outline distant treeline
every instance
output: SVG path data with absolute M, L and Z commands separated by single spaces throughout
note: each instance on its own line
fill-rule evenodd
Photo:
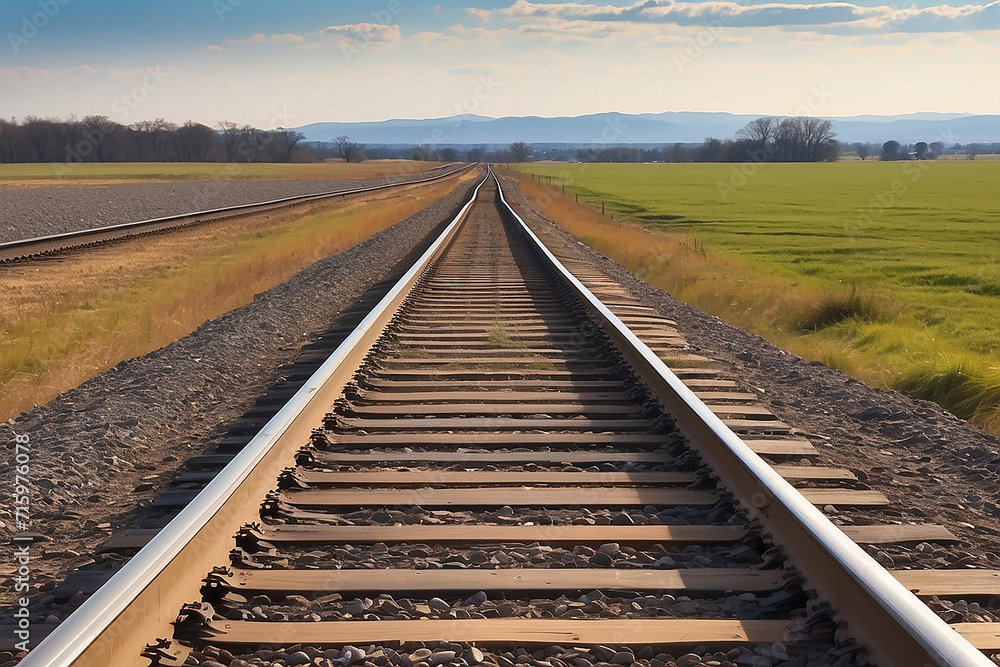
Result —
M 608 146 L 579 149 L 558 157 L 547 151 L 543 154 L 546 159 L 564 159 L 585 162 L 781 162 L 811 162 L 836 161 L 841 151 L 831 121 L 812 117 L 775 117 L 765 116 L 754 120 L 738 131 L 734 139 L 707 138 L 702 144 L 694 146 L 677 143 L 671 146 L 644 149 L 632 147 Z
M 332 158 L 358 162 L 371 158 L 449 161 L 512 161 L 509 149 L 489 151 L 484 147 L 474 147 L 464 150 L 423 146 L 366 146 L 353 142 L 345 135 L 332 142 L 305 142 L 302 133 L 283 128 L 264 130 L 223 120 L 215 128 L 192 121 L 179 125 L 160 119 L 139 121 L 125 126 L 105 116 L 88 116 L 64 120 L 29 116 L 19 122 L 15 119 L 0 119 L 0 163 L 170 162 L 174 161 L 243 163 L 256 162 L 313 162 Z
M 606 144 L 577 147 L 535 149 L 521 141 L 502 148 L 481 146 L 453 147 L 381 145 L 361 145 L 342 135 L 332 142 L 305 142 L 303 134 L 286 128 L 263 130 L 225 120 L 212 127 L 192 121 L 179 125 L 158 118 L 123 125 L 104 116 L 72 117 L 66 120 L 29 116 L 21 121 L 0 118 L 0 163 L 167 162 L 312 162 L 334 158 L 357 162 L 369 159 L 397 159 L 482 162 L 522 162 L 534 159 L 585 162 L 811 162 L 835 161 L 843 153 L 856 153 L 861 159 L 876 158 L 886 160 L 933 159 L 942 154 L 1000 154 L 1000 143 L 945 146 L 940 142 L 905 145 L 898 142 L 838 144 L 831 121 L 812 117 L 761 117 L 747 124 L 731 139 L 707 138 L 701 145 L 675 144 L 668 146 L 640 147 Z
M 874 158 L 884 161 L 913 160 L 933 160 L 942 155 L 963 155 L 973 160 L 978 155 L 1000 153 L 1000 143 L 972 143 L 964 145 L 956 143 L 949 147 L 939 140 L 930 143 L 922 141 L 911 144 L 904 144 L 894 140 L 890 140 L 882 144 L 859 142 L 843 146 L 845 151 L 851 150 L 862 160 Z
M 607 145 L 582 148 L 545 148 L 530 152 L 530 158 L 559 161 L 636 163 L 643 162 L 683 163 L 688 162 L 809 162 L 836 161 L 843 155 L 856 154 L 859 159 L 878 159 L 886 161 L 935 159 L 941 155 L 964 155 L 971 159 L 979 155 L 1000 153 L 1000 143 L 978 143 L 945 145 L 941 142 L 905 144 L 890 139 L 883 144 L 859 142 L 849 144 L 838 142 L 831 121 L 809 117 L 794 117 L 788 118 L 760 117 L 738 131 L 734 139 L 707 138 L 699 145 L 677 143 L 669 146 L 644 147 Z
M 161 119 L 141 121 L 128 125 L 123 125 L 104 116 L 89 116 L 64 120 L 29 116 L 22 121 L 0 119 L 0 162 L 35 162 L 58 163 L 165 161 L 270 162 L 315 161 L 310 151 L 299 146 L 304 135 L 288 129 L 263 130 L 227 121 L 220 122 L 217 129 L 192 121 L 179 125 Z

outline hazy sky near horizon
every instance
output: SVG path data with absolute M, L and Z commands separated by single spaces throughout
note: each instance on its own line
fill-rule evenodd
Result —
M 295 127 L 311 122 L 443 117 L 460 113 L 559 116 L 616 110 L 629 113 L 690 110 L 833 116 L 931 111 L 1000 113 L 1000 0 L 959 0 L 954 6 L 931 0 L 783 1 L 673 0 L 566 2 L 515 0 L 375 0 L 335 2 L 331 0 L 5 0 L 0 7 L 0 117 L 58 116 L 102 114 L 124 123 L 161 116 L 176 123 L 192 119 L 211 125 L 224 118 L 263 127 Z

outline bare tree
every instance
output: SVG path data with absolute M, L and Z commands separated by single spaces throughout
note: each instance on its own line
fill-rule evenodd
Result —
M 466 159 L 470 162 L 483 162 L 486 154 L 486 148 L 483 146 L 477 146 L 467 150 Z
M 765 116 L 753 120 L 737 132 L 737 137 L 748 141 L 752 144 L 753 148 L 764 150 L 770 148 L 773 141 L 778 130 L 779 122 L 775 117 Z
M 698 161 L 705 162 L 718 162 L 722 161 L 724 145 L 720 139 L 712 137 L 707 137 L 704 142 L 698 150 Z
M 53 138 L 52 127 L 52 122 L 49 120 L 33 116 L 26 117 L 23 125 L 28 142 L 35 152 L 37 162 L 45 162 L 46 150 L 52 143 Z
M 509 149 L 511 156 L 513 162 L 525 162 L 530 160 L 533 154 L 532 147 L 524 142 L 517 142 L 510 144 Z
M 833 130 L 832 121 L 820 118 L 805 116 L 797 119 L 800 124 L 804 150 L 803 160 L 808 161 L 823 161 L 836 158 L 836 144 L 835 140 L 836 134 Z
M 142 154 L 142 147 L 146 139 L 146 134 L 142 129 L 142 125 L 151 121 L 137 121 L 127 127 L 128 135 L 135 143 L 136 147 L 137 161 L 143 161 Z
M 92 150 L 96 161 L 107 162 L 113 158 L 115 145 L 115 141 L 122 126 L 103 115 L 89 115 L 82 119 L 85 135 L 84 140 Z
M 411 150 L 409 159 L 416 161 L 430 161 L 433 157 L 433 155 L 429 145 L 422 145 L 414 146 Z
M 258 162 L 263 161 L 264 148 L 265 148 L 270 139 L 265 132 L 259 130 L 248 124 L 245 124 L 239 127 L 238 134 L 237 154 L 242 158 L 244 162 Z
M 900 149 L 901 151 L 901 144 L 897 141 L 891 140 L 884 143 L 882 149 L 882 160 L 891 161 L 899 159 Z
M 213 146 L 218 144 L 218 136 L 212 128 L 189 120 L 176 131 L 176 145 L 180 158 L 185 161 L 206 161 Z
M 234 162 L 236 157 L 237 145 L 240 139 L 240 127 L 237 123 L 230 121 L 220 121 L 218 124 L 220 132 L 220 136 L 225 150 L 227 162 Z
M 358 163 L 363 162 L 369 158 L 364 151 L 364 146 L 357 144 L 350 144 L 351 148 L 347 161 L 353 163 Z
M 295 131 L 283 128 L 279 128 L 271 133 L 275 139 L 279 148 L 281 149 L 283 160 L 290 163 L 293 150 L 297 144 L 305 138 L 303 134 Z
M 18 139 L 17 135 L 20 129 L 15 121 L 0 118 L 0 163 L 4 163 L 15 162 L 15 152 Z
M 775 160 L 792 162 L 815 161 L 831 161 L 837 158 L 838 148 L 831 120 L 812 117 L 790 117 L 781 119 L 777 125 L 772 152 Z
M 345 135 L 335 137 L 335 143 L 339 151 L 341 158 L 348 162 L 351 151 L 355 148 L 355 144 L 350 142 L 350 137 Z
M 140 131 L 144 133 L 149 140 L 153 150 L 153 160 L 165 160 L 165 151 L 166 145 L 173 133 L 177 130 L 177 126 L 164 120 L 163 118 L 158 118 L 151 121 L 141 121 Z
M 674 143 L 670 148 L 664 150 L 664 160 L 673 163 L 681 163 L 690 161 L 689 151 L 680 143 Z

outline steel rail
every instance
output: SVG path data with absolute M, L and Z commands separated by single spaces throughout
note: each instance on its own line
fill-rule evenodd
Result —
M 390 189 L 424 185 L 457 175 L 472 168 L 475 164 L 468 164 L 433 176 L 390 184 L 300 195 L 259 202 L 224 207 L 74 231 L 64 233 L 0 243 L 0 262 L 20 260 L 55 252 L 147 234 L 186 227 L 209 220 L 201 220 L 208 217 L 213 221 L 246 215 L 251 213 L 302 204 L 320 200 L 364 194 Z
M 273 486 L 275 479 L 329 409 L 426 268 L 456 235 L 489 175 L 476 188 L 472 196 L 438 238 L 290 400 L 182 512 L 171 521 L 108 582 L 22 660 L 22 667 L 117 667 L 149 664 L 139 656 L 146 643 L 157 637 L 170 637 L 172 623 L 183 604 L 198 596 L 202 573 L 210 571 L 213 565 L 226 560 L 234 533 L 256 513 L 260 501 Z
M 994 663 L 933 612 L 845 534 L 761 458 L 690 390 L 647 345 L 642 341 L 556 258 L 507 202 L 498 177 L 489 170 L 496 183 L 499 201 L 538 255 L 564 284 L 580 298 L 616 343 L 623 355 L 675 419 L 678 426 L 723 482 L 787 552 L 790 560 L 848 624 L 849 632 L 867 646 L 878 664 L 905 667 L 991 667 Z

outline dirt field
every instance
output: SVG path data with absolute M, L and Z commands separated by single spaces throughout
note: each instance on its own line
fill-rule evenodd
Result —
M 423 173 L 443 163 L 401 160 L 375 160 L 350 164 L 339 160 L 309 164 L 282 164 L 262 163 L 240 164 L 204 163 L 90 163 L 67 165 L 61 163 L 49 164 L 0 164 L 0 188 L 54 187 L 73 185 L 100 185 L 143 182 L 149 183 L 234 180 L 239 181 L 346 179 L 377 179 Z

